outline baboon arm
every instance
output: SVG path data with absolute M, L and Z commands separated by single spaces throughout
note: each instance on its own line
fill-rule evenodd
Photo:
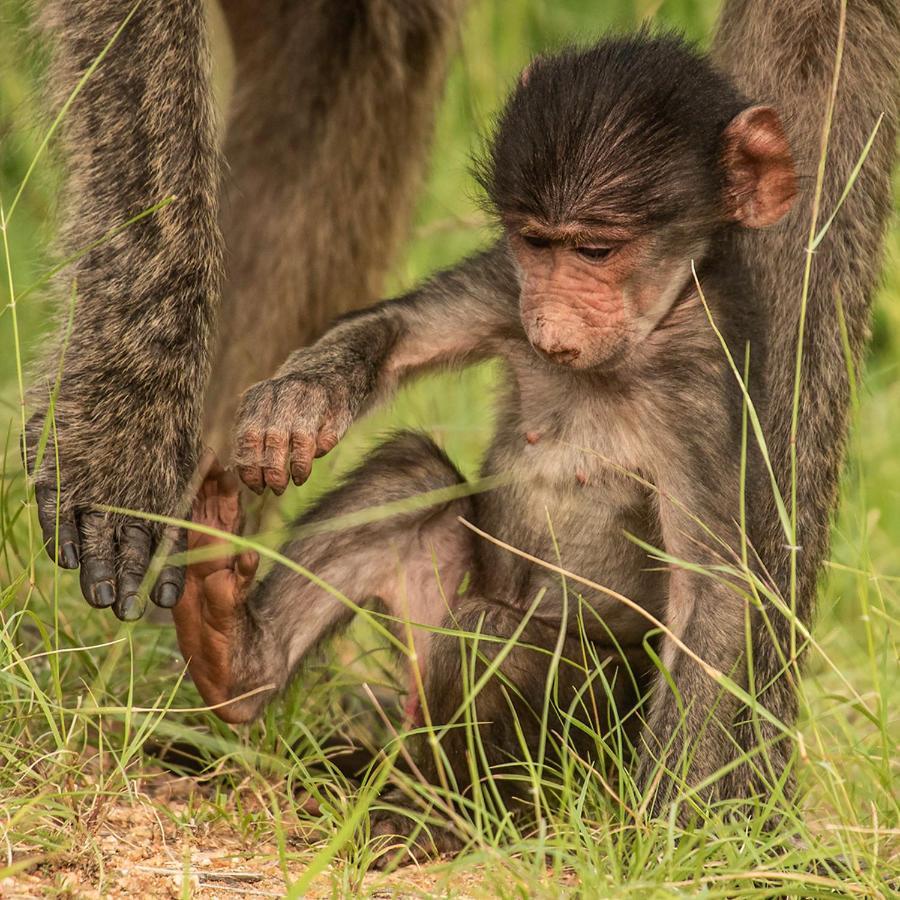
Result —
M 291 480 L 300 485 L 309 476 L 313 459 L 332 450 L 358 415 L 391 394 L 402 381 L 424 371 L 443 366 L 461 365 L 504 353 L 510 342 L 520 344 L 524 340 L 517 310 L 518 282 L 505 244 L 500 244 L 434 277 L 419 289 L 342 320 L 315 344 L 292 354 L 273 379 L 256 384 L 243 395 L 235 430 L 235 463 L 242 480 L 257 493 L 268 487 L 280 495 Z
M 386 301 L 339 321 L 311 350 L 301 349 L 292 354 L 278 372 L 278 376 L 304 375 L 313 365 L 322 366 L 343 362 L 345 357 L 352 356 L 368 365 L 370 378 L 366 386 L 371 394 L 361 399 L 361 406 L 371 399 L 384 396 L 406 379 L 435 368 L 464 365 L 502 353 L 505 341 L 522 337 L 517 308 L 519 286 L 506 245 L 502 242 L 429 279 L 423 286 L 401 297 Z
M 35 380 L 35 413 L 27 428 L 28 468 L 35 478 L 40 518 L 49 553 L 70 569 L 81 565 L 81 588 L 92 606 L 111 606 L 122 619 L 140 615 L 139 589 L 161 529 L 143 520 L 97 512 L 97 506 L 114 506 L 174 516 L 197 460 L 201 403 L 207 377 L 208 347 L 217 296 L 219 248 L 216 214 L 217 163 L 209 103 L 204 12 L 202 0 L 95 0 L 85 3 L 52 0 L 46 5 L 45 21 L 56 49 L 53 79 L 60 105 L 105 50 L 62 122 L 68 161 L 67 208 L 62 227 L 62 256 L 74 255 L 87 244 L 100 243 L 63 272 L 63 295 L 75 305 L 72 335 L 62 335 Z M 181 592 L 182 576 L 169 569 L 152 596 L 169 607 Z M 39 465 L 36 452 L 43 435 L 50 435 Z M 155 206 L 162 207 L 136 222 L 126 223 Z M 57 371 L 62 377 L 51 408 Z

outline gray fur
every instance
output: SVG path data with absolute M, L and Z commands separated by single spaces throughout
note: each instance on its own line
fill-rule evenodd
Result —
M 84 256 L 62 274 L 61 298 L 75 297 L 74 329 L 66 343 L 64 327 L 45 358 L 30 399 L 35 409 L 26 429 L 28 468 L 34 477 L 39 517 L 49 553 L 70 569 L 81 563 L 81 589 L 92 606 L 112 606 L 119 618 L 136 618 L 142 611 L 141 585 L 162 530 L 160 526 L 91 510 L 100 504 L 169 515 L 183 515 L 188 500 L 185 493 L 199 453 L 199 427 L 219 285 L 221 251 L 217 219 L 218 156 L 214 142 L 204 12 L 201 0 L 149 0 L 137 5 L 128 0 L 75 4 L 48 0 L 43 21 L 56 49 L 51 79 L 60 105 L 122 25 L 121 33 L 84 86 L 63 121 L 63 140 L 68 166 L 65 213 L 60 240 L 62 254 L 71 255 L 158 203 L 174 198 L 165 208 L 123 229 Z M 62 377 L 53 413 L 59 446 L 51 440 L 39 470 L 34 472 L 38 440 L 45 427 L 50 396 L 63 351 Z M 168 568 L 153 592 L 157 604 L 172 606 L 183 576 Z M 55 546 L 57 502 L 59 509 L 59 547 Z M 61 490 L 57 493 L 57 452 Z
M 70 110 L 62 128 L 68 171 L 66 212 L 60 239 L 62 253 L 70 253 L 171 195 L 175 201 L 155 215 L 123 231 L 87 255 L 63 274 L 63 299 L 68 299 L 73 281 L 77 290 L 75 327 L 65 351 L 65 365 L 56 409 L 64 510 L 107 504 L 174 514 L 194 467 L 199 443 L 199 422 L 218 287 L 220 247 L 216 223 L 218 159 L 214 146 L 211 107 L 207 96 L 208 62 L 202 1 L 144 0 Z M 131 0 L 76 4 L 52 0 L 46 5 L 45 24 L 55 47 L 53 82 L 58 100 L 65 98 L 135 5 Z M 31 438 L 41 430 L 50 384 L 38 376 L 34 400 L 39 408 L 28 429 Z M 35 480 L 56 485 L 52 451 Z M 51 382 L 57 370 L 58 344 L 42 366 Z
M 900 10 L 892 0 L 847 3 L 846 34 L 818 225 L 821 229 L 835 207 L 880 113 L 885 117 L 864 167 L 813 259 L 808 297 L 797 446 L 797 560 L 796 611 L 803 624 L 812 624 L 818 578 L 828 551 L 831 517 L 836 505 L 848 423 L 849 382 L 838 318 L 838 298 L 843 306 L 853 364 L 858 372 L 869 331 L 871 302 L 879 279 L 884 231 L 891 211 L 891 174 L 895 157 L 900 97 Z M 769 317 L 763 428 L 781 492 L 788 504 L 791 493 L 790 434 L 800 302 L 819 146 L 838 42 L 839 0 L 733 0 L 725 5 L 712 54 L 749 97 L 775 105 L 783 114 L 789 138 L 804 178 L 801 198 L 781 227 L 774 231 L 738 232 L 734 238 L 755 280 L 755 290 Z M 781 597 L 790 605 L 790 554 L 770 490 L 763 489 L 754 502 L 756 547 Z M 791 722 L 797 703 L 789 678 L 779 678 L 760 700 Z M 759 684 L 769 684 L 782 666 L 771 642 L 761 634 L 754 649 Z M 770 613 L 786 656 L 790 643 L 786 622 L 778 613 Z M 784 741 L 774 747 L 780 769 L 790 748 Z M 772 738 L 771 725 L 761 722 L 763 736 Z
M 454 598 L 471 556 L 471 535 L 456 519 L 471 516 L 471 501 L 465 497 L 388 515 L 369 523 L 335 529 L 329 527 L 330 520 L 415 498 L 419 493 L 449 489 L 463 484 L 463 478 L 431 440 L 409 432 L 397 436 L 373 453 L 349 478 L 297 522 L 299 530 L 308 532 L 292 541 L 282 550 L 353 603 L 377 607 L 395 618 L 434 627 L 442 623 L 449 598 Z M 237 675 L 231 687 L 232 697 L 269 682 L 281 690 L 304 660 L 326 637 L 351 620 L 353 610 L 342 600 L 290 569 L 275 567 L 247 600 L 231 669 Z M 229 715 L 238 720 L 257 715 L 267 696 L 259 694 L 229 707 Z M 422 659 L 426 656 L 431 632 L 416 628 L 414 642 Z M 435 578 L 432 558 L 442 559 L 442 582 Z M 406 636 L 397 624 L 398 637 L 405 642 Z
M 42 22 L 55 50 L 50 92 L 59 106 L 134 7 L 133 16 L 64 119 L 63 141 L 68 170 L 60 252 L 67 256 L 152 205 L 174 195 L 171 205 L 116 235 L 63 273 L 61 301 L 77 286 L 77 311 L 56 408 L 62 490 L 58 499 L 53 445 L 35 477 L 39 515 L 50 553 L 69 569 L 81 564 L 81 587 L 88 601 L 130 619 L 141 613 L 139 588 L 161 528 L 89 512 L 100 503 L 173 516 L 184 512 L 198 453 L 204 405 L 206 438 L 222 450 L 240 390 L 271 371 L 288 350 L 318 334 L 329 317 L 377 297 L 382 277 L 405 231 L 462 2 L 457 0 L 367 0 L 351 4 L 329 0 L 222 0 L 236 56 L 236 90 L 228 118 L 223 178 L 214 137 L 203 0 L 93 0 L 83 3 L 46 0 Z M 44 421 L 63 331 L 40 365 L 27 437 L 30 470 Z M 184 575 L 168 567 L 152 597 L 170 606 Z M 220 225 L 225 234 L 227 274 L 218 343 L 214 338 L 222 261 Z M 211 358 L 216 360 L 214 387 L 206 396 Z M 56 500 L 61 508 L 56 546 Z

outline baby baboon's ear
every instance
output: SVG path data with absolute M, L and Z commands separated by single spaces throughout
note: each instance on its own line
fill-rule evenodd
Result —
M 533 57 L 526 67 L 521 72 L 518 79 L 519 85 L 524 87 L 528 85 L 531 75 L 537 65 L 538 66 L 542 62 L 544 57 L 540 54 Z
M 726 173 L 726 183 L 724 200 L 726 216 L 748 227 L 755 228 L 763 227 L 776 223 L 790 210 L 797 196 L 796 177 L 793 157 L 778 114 L 772 107 L 758 106 L 744 110 L 727 127 L 724 134 L 723 161 Z

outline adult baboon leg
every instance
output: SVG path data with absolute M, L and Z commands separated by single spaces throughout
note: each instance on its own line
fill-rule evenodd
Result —
M 739 232 L 736 238 L 768 304 L 769 325 L 765 375 L 767 400 L 762 420 L 768 452 L 783 498 L 795 497 L 796 540 L 788 541 L 779 520 L 775 496 L 768 483 L 748 499 L 748 508 L 756 518 L 757 550 L 782 598 L 805 626 L 812 622 L 819 575 L 828 553 L 832 513 L 836 505 L 850 410 L 851 384 L 846 349 L 858 371 L 868 335 L 871 304 L 878 281 L 885 230 L 891 215 L 891 177 L 895 161 L 900 105 L 900 8 L 896 3 L 868 0 L 846 4 L 842 38 L 840 0 L 809 4 L 780 1 L 727 0 L 713 45 L 713 57 L 745 94 L 771 104 L 782 113 L 792 148 L 808 177 L 801 182 L 800 200 L 779 228 Z M 788 724 L 796 718 L 795 651 L 804 643 L 791 619 L 767 605 L 765 611 L 777 640 L 761 622 L 754 635 L 754 667 L 759 702 Z M 844 41 L 820 200 L 819 228 L 833 210 L 834 214 L 810 264 L 808 288 L 803 288 L 808 256 L 799 249 L 806 245 L 814 200 L 814 180 L 839 44 Z M 767 747 L 762 769 L 778 777 L 788 764 L 794 745 L 769 720 L 753 715 L 737 726 L 738 742 L 746 749 L 757 745 L 761 736 Z M 726 776 L 724 790 L 732 795 L 748 792 L 740 768 Z M 798 338 L 804 338 L 795 429 L 794 412 Z M 853 172 L 870 133 L 881 124 L 859 172 Z M 805 323 L 801 326 L 801 298 L 805 299 Z
M 366 0 L 354 3 L 315 0 L 293 3 L 222 0 L 235 46 L 235 89 L 228 119 L 225 153 L 228 165 L 222 188 L 222 224 L 227 250 L 227 277 L 214 374 L 206 407 L 206 438 L 220 453 L 225 451 L 239 395 L 249 385 L 271 374 L 291 351 L 315 338 L 331 318 L 380 296 L 382 278 L 406 230 L 462 0 Z
M 490 766 L 509 766 L 511 759 L 520 757 L 520 743 L 524 741 L 533 760 L 546 729 L 552 733 L 548 745 L 559 740 L 563 726 L 558 710 L 567 712 L 574 701 L 576 715 L 594 716 L 598 711 L 587 712 L 592 697 L 600 702 L 605 695 L 600 681 L 579 701 L 577 696 L 588 680 L 588 670 L 594 668 L 574 622 L 562 637 L 559 662 L 554 671 L 553 656 L 559 642 L 561 622 L 533 615 L 518 638 L 513 637 L 527 613 L 525 607 L 510 606 L 495 602 L 470 599 L 448 615 L 443 625 L 471 636 L 437 635 L 426 668 L 426 699 L 434 722 L 438 727 L 453 720 L 487 667 L 502 657 L 496 676 L 489 679 L 474 698 L 474 716 L 481 725 L 485 756 Z M 465 789 L 469 776 L 465 729 L 449 729 L 442 739 L 443 749 L 460 790 Z M 624 711 L 628 701 L 635 701 L 631 678 L 616 678 L 611 668 L 604 667 L 608 680 L 616 685 L 616 705 Z M 549 678 L 557 681 L 546 724 L 541 714 Z M 605 716 L 611 711 L 602 701 L 604 719 L 592 723 L 599 731 L 608 731 L 614 722 Z M 592 753 L 581 733 L 574 729 L 569 738 L 587 754 Z M 431 771 L 434 758 L 422 761 L 423 771 Z M 508 794 L 517 794 L 513 782 Z

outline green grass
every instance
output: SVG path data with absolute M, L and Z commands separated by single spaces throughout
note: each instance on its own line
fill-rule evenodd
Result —
M 190 869 L 189 837 L 202 828 L 226 828 L 279 864 L 284 888 L 297 897 L 314 876 L 316 893 L 369 896 L 382 882 L 362 877 L 372 852 L 366 838 L 364 813 L 384 769 L 375 769 L 368 789 L 358 792 L 323 764 L 323 742 L 376 721 L 363 682 L 377 690 L 396 688 L 395 665 L 371 627 L 359 626 L 252 727 L 233 730 L 202 710 L 195 690 L 184 681 L 171 627 L 145 622 L 129 627 L 85 606 L 74 575 L 53 569 L 39 548 L 17 447 L 21 420 L 17 354 L 27 360 L 39 345 L 50 307 L 44 292 L 25 293 L 49 266 L 56 173 L 50 158 L 42 159 L 5 234 L 9 265 L 0 265 L 0 434 L 5 449 L 0 490 L 0 880 L 19 869 L 38 872 L 52 887 L 58 867 L 77 865 L 91 871 L 101 891 L 114 877 L 98 835 L 111 809 L 124 804 L 150 805 L 185 836 Z M 900 590 L 900 260 L 897 228 L 889 238 L 890 259 L 876 314 L 873 346 L 860 396 L 834 544 L 803 688 L 799 769 L 801 804 L 775 836 L 713 814 L 688 833 L 630 815 L 641 802 L 626 780 L 615 788 L 570 753 L 559 771 L 535 759 L 528 775 L 540 808 L 540 829 L 522 832 L 493 804 L 488 785 L 461 824 L 471 851 L 437 872 L 424 892 L 495 896 L 663 896 L 680 891 L 704 891 L 706 896 L 888 896 L 900 880 L 900 822 L 896 792 L 900 698 L 896 645 Z M 407 286 L 485 242 L 486 236 L 467 162 L 518 70 L 536 51 L 591 37 L 609 25 L 631 26 L 649 13 L 700 38 L 708 34 L 715 12 L 713 3 L 628 0 L 474 0 L 440 115 L 438 137 L 413 236 L 392 277 L 392 289 Z M 360 423 L 334 453 L 319 462 L 310 486 L 289 493 L 278 509 L 286 519 L 322 492 L 389 427 L 412 426 L 432 432 L 468 475 L 474 475 L 491 431 L 490 366 L 459 374 L 430 378 L 405 391 L 390 408 Z M 34 89 L 41 56 L 26 52 L 16 28 L 25 22 L 18 0 L 0 0 L 0 181 L 0 200 L 8 207 L 45 134 Z M 190 740 L 220 776 L 184 806 L 142 798 L 159 770 L 141 754 L 145 740 Z M 296 786 L 319 799 L 320 814 L 305 813 Z M 298 833 L 312 826 L 312 841 L 298 840 Z

